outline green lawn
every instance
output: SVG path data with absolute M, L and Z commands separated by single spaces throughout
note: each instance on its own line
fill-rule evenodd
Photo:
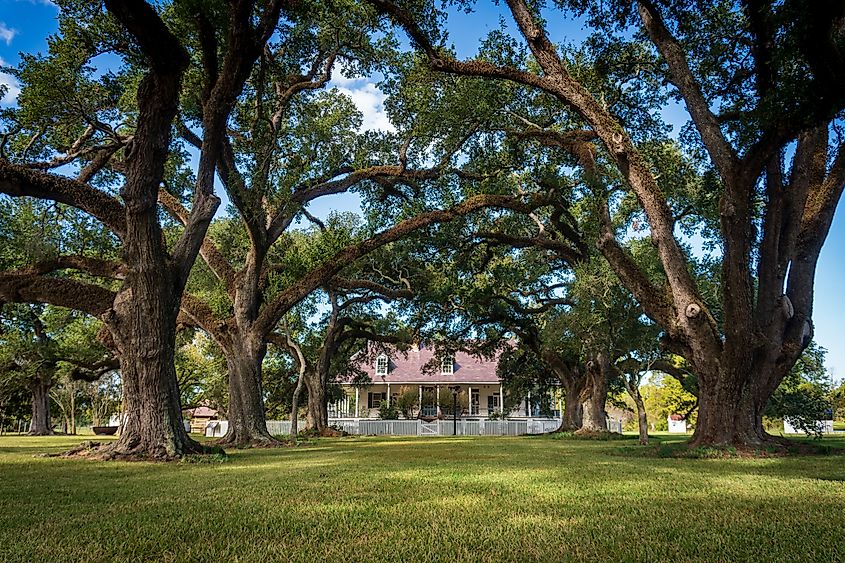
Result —
M 103 462 L 34 457 L 38 452 L 57 451 L 79 442 L 79 438 L 33 438 L 0 436 L 0 561 L 110 561 L 114 560 L 215 561 L 521 561 L 646 560 L 655 561 L 780 560 L 845 561 L 845 456 L 828 456 L 755 459 L 668 459 L 630 455 L 634 441 L 590 442 L 534 437 L 512 438 L 329 438 L 297 449 L 232 451 L 228 462 L 215 464 L 162 464 Z M 827 440 L 832 445 L 845 448 L 845 440 Z

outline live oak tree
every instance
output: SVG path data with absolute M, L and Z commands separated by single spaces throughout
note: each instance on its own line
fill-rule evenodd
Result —
M 50 390 L 55 383 L 58 360 L 56 344 L 45 328 L 38 309 L 28 306 L 17 306 L 14 313 L 8 305 L 8 309 L 3 311 L 2 332 L 0 340 L 0 377 L 7 380 L 16 379 L 31 392 L 32 415 L 29 433 L 33 435 L 49 435 L 54 433 L 50 408 Z
M 395 279 L 384 273 L 376 267 L 374 272 L 343 272 L 356 277 L 335 277 L 327 284 L 326 291 L 330 307 L 316 352 L 316 358 L 306 370 L 304 379 L 308 392 L 308 428 L 322 434 L 328 429 L 328 396 L 329 384 L 340 376 L 348 376 L 353 355 L 360 361 L 372 360 L 383 347 L 388 344 L 399 350 L 410 344 L 412 337 L 411 331 L 401 325 L 392 314 L 383 314 L 381 307 L 396 300 L 407 299 L 413 296 L 411 285 L 400 273 Z
M 431 4 L 369 0 L 376 8 L 404 28 L 434 70 L 460 75 L 505 80 L 531 87 L 558 101 L 595 138 L 577 149 L 586 181 L 596 187 L 612 185 L 614 175 L 622 188 L 635 195 L 666 277 L 663 286 L 654 285 L 620 244 L 621 234 L 607 221 L 598 247 L 646 312 L 664 331 L 667 349 L 688 359 L 697 375 L 700 392 L 700 413 L 693 444 L 756 446 L 770 440 L 761 426 L 766 402 L 812 338 L 813 281 L 818 258 L 845 183 L 845 149 L 835 132 L 845 103 L 843 3 L 805 1 L 720 3 L 704 7 L 693 2 L 671 3 L 646 1 L 591 4 L 558 1 L 558 16 L 580 15 L 596 33 L 577 51 L 551 43 L 535 3 L 507 0 L 507 10 L 520 33 L 515 43 L 526 46 L 532 57 L 530 65 L 481 58 L 459 61 L 440 47 L 439 15 Z M 672 188 L 641 150 L 638 124 L 621 108 L 612 105 L 619 92 L 660 90 L 662 81 L 671 85 L 665 92 L 682 102 L 691 118 L 685 137 L 706 156 L 712 199 L 718 202 L 716 228 L 721 249 L 722 323 L 718 323 L 690 272 L 688 258 L 675 231 L 677 214 L 669 197 Z M 611 178 L 596 169 L 596 159 L 610 167 Z M 623 61 L 616 56 L 621 50 L 634 54 Z M 615 83 L 593 80 L 602 75 Z
M 47 57 L 25 57 L 18 75 L 23 83 L 18 109 L 10 116 L 0 161 L 0 192 L 13 197 L 34 197 L 79 208 L 110 229 L 121 243 L 121 261 L 65 255 L 2 274 L 0 296 L 5 301 L 42 302 L 79 309 L 102 319 L 108 330 L 108 341 L 120 357 L 126 415 L 120 439 L 100 452 L 106 457 L 121 456 L 171 458 L 203 449 L 188 437 L 183 427 L 173 360 L 176 323 L 183 288 L 209 223 L 220 201 L 213 193 L 215 172 L 224 147 L 222 140 L 233 107 L 268 40 L 277 32 L 283 1 L 160 5 L 161 12 L 141 0 L 120 2 L 62 4 L 59 34 L 52 39 Z M 193 200 L 183 233 L 169 247 L 163 237 L 156 200 L 164 181 L 192 192 Z M 194 179 L 179 168 L 180 150 L 170 138 L 176 117 L 180 111 L 194 119 L 203 143 Z M 118 71 L 96 76 L 91 60 L 103 53 L 115 53 L 122 59 Z M 95 278 L 119 281 L 118 289 L 50 274 L 70 269 L 83 272 Z
M 353 279 L 336 277 L 329 282 L 324 290 L 329 302 L 329 309 L 320 325 L 311 330 L 307 341 L 301 345 L 288 334 L 273 335 L 272 342 L 289 350 L 299 370 L 300 375 L 291 408 L 292 434 L 296 431 L 295 411 L 303 388 L 307 390 L 307 414 L 306 429 L 322 435 L 329 430 L 328 415 L 331 384 L 343 377 L 355 378 L 355 371 L 362 363 L 371 361 L 382 348 L 377 344 L 409 345 L 411 338 L 410 332 L 401 327 L 390 314 L 384 315 L 379 305 L 400 298 L 412 296 L 412 291 L 406 287 L 390 287 L 382 280 L 375 281 L 368 276 Z
M 459 348 L 487 358 L 501 352 L 500 375 L 508 387 L 518 386 L 517 380 L 525 382 L 534 374 L 534 384 L 543 389 L 558 383 L 564 388 L 563 429 L 574 430 L 582 426 L 581 405 L 591 386 L 587 385 L 586 362 L 574 338 L 549 338 L 548 323 L 559 309 L 572 304 L 565 290 L 573 267 L 580 261 L 588 259 L 587 246 L 575 229 L 575 219 L 568 208 L 559 204 L 536 209 L 529 213 L 481 214 L 446 227 L 434 237 L 418 238 L 404 242 L 415 246 L 416 259 L 429 265 L 432 280 L 416 292 L 410 322 L 448 354 Z M 522 189 L 539 189 L 537 179 L 525 174 L 518 178 Z
M 463 94 L 447 81 L 439 85 L 423 77 L 409 87 L 403 79 L 389 86 L 396 91 L 388 104 L 397 132 L 360 132 L 361 118 L 349 100 L 335 91 L 324 91 L 338 65 L 353 73 L 374 68 L 393 54 L 375 38 L 383 31 L 372 14 L 360 7 L 321 2 L 311 7 L 313 18 L 302 21 L 288 43 L 273 44 L 262 56 L 248 87 L 252 98 L 240 104 L 224 141 L 225 151 L 217 169 L 238 219 L 224 224 L 229 233 L 207 238 L 199 252 L 215 281 L 214 304 L 193 292 L 181 302 L 186 321 L 205 329 L 225 353 L 229 375 L 229 428 L 223 444 L 274 444 L 266 428 L 262 392 L 262 363 L 267 345 L 287 312 L 313 291 L 324 286 L 356 260 L 419 229 L 452 220 L 486 207 L 532 209 L 531 197 L 496 192 L 497 170 L 479 170 L 460 165 L 461 157 L 475 130 L 475 123 L 453 123 L 432 118 L 440 97 L 455 98 Z M 357 190 L 369 211 L 366 235 L 329 250 L 303 269 L 298 254 L 289 250 L 289 232 L 297 220 L 320 222 L 307 208 L 321 197 Z M 160 203 L 182 223 L 188 217 L 178 201 L 162 189 Z M 185 126 L 181 136 L 198 147 L 202 145 Z M 412 96 L 433 85 L 423 101 Z
M 96 339 L 102 324 L 84 313 L 76 313 L 54 307 L 33 304 L 19 305 L 0 303 L 0 353 L 5 359 L 4 377 L 9 381 L 16 381 L 32 392 L 32 434 L 50 433 L 50 396 L 65 395 L 63 387 L 79 387 L 73 378 L 83 374 L 87 377 L 96 377 L 106 368 L 113 369 L 114 360 Z M 37 200 L 6 200 L 0 212 L 0 269 L 9 270 L 24 267 L 29 263 L 50 261 L 63 253 L 78 256 L 106 256 L 114 252 L 114 243 L 105 227 L 91 224 L 85 214 L 73 208 Z M 56 402 L 61 409 L 66 405 L 62 402 Z
M 76 389 L 76 381 L 80 379 L 94 380 L 117 367 L 116 360 L 95 340 L 101 324 L 85 314 L 49 306 L 24 304 L 8 304 L 0 309 L 0 379 L 4 379 L 4 385 L 15 382 L 31 392 L 31 413 L 30 435 L 53 435 L 51 404 L 55 389 L 67 386 Z

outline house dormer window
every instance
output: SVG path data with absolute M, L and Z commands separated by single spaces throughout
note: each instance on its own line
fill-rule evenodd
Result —
M 441 375 L 453 375 L 454 371 L 454 357 L 448 356 L 441 359 Z
M 388 373 L 388 359 L 386 355 L 382 354 L 382 355 L 378 356 L 376 360 L 376 376 L 386 376 Z

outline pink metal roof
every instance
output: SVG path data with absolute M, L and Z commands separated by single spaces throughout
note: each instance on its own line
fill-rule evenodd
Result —
M 407 353 L 397 352 L 390 355 L 388 374 L 384 376 L 376 376 L 375 371 L 375 362 L 365 365 L 357 366 L 369 375 L 373 383 L 420 383 L 424 384 L 465 383 L 499 383 L 499 379 L 496 374 L 499 354 L 492 360 L 480 359 L 464 352 L 457 352 L 454 357 L 453 375 L 445 375 L 440 373 L 439 365 L 437 361 L 435 368 L 424 374 L 423 367 L 435 357 L 435 352 L 432 346 L 413 346 Z

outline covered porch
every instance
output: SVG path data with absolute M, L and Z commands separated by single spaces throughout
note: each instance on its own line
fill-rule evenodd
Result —
M 504 388 L 500 382 L 458 384 L 445 382 L 441 383 L 381 383 L 364 386 L 343 385 L 345 396 L 337 403 L 330 406 L 329 417 L 377 418 L 383 402 L 393 406 L 413 404 L 409 417 L 403 416 L 400 411 L 398 418 L 412 418 L 434 419 L 452 416 L 453 395 L 452 388 L 457 387 L 459 390 L 456 397 L 458 417 L 485 419 L 502 415 Z M 514 409 L 504 415 L 509 418 L 517 418 L 538 416 L 536 401 L 529 392 Z M 557 408 L 559 403 L 552 397 L 553 405 Z

